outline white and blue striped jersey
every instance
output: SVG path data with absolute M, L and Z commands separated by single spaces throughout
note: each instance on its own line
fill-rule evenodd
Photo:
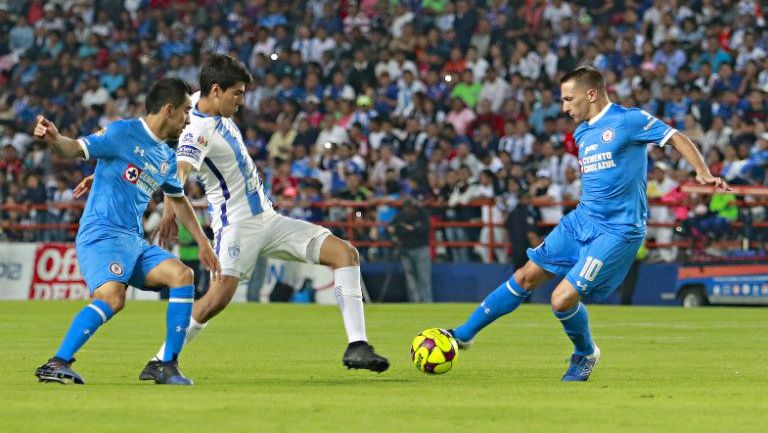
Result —
M 274 212 L 271 203 L 265 194 L 255 165 L 249 155 L 237 125 L 231 119 L 204 114 L 197 110 L 196 102 L 199 98 L 197 94 L 192 97 L 194 107 L 190 116 L 190 123 L 182 132 L 176 153 L 177 161 L 190 163 L 199 174 L 204 184 L 212 221 L 212 230 L 217 231 L 226 226 L 265 212 Z

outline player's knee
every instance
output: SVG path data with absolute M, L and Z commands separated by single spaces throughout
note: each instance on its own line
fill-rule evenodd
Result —
M 354 266 L 359 266 L 360 262 L 358 250 L 352 245 L 346 241 L 342 241 L 341 245 L 338 249 L 334 262 L 331 266 L 336 269 L 338 268 Z
M 97 291 L 94 295 L 94 299 L 98 299 L 108 304 L 112 310 L 113 314 L 117 313 L 124 308 L 125 302 L 125 290 L 121 291 L 111 291 L 103 292 Z
M 551 296 L 551 304 L 553 311 L 559 312 L 563 312 L 568 311 L 572 309 L 577 305 L 579 300 L 578 297 L 574 298 L 565 294 L 558 290 L 555 290 Z
M 356 247 L 355 247 L 348 242 L 346 242 L 349 262 L 348 266 L 359 266 L 360 264 L 360 258 L 359 253 Z
M 178 287 L 192 285 L 194 284 L 194 271 L 189 267 L 183 264 L 180 268 L 180 272 L 177 273 L 175 277 L 171 287 Z
M 532 275 L 527 272 L 523 269 L 520 269 L 515 272 L 514 277 L 516 281 L 521 287 L 527 291 L 531 291 L 535 289 L 537 285 L 537 281 L 532 277 Z

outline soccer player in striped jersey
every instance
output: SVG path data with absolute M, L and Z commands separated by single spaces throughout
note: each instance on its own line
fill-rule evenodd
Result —
M 336 299 L 341 311 L 348 342 L 342 363 L 347 367 L 381 372 L 389 368 L 388 360 L 377 354 L 367 340 L 365 325 L 358 251 L 347 242 L 333 235 L 327 228 L 277 214 L 265 194 L 254 163 L 249 156 L 238 127 L 231 118 L 243 103 L 246 87 L 253 81 L 244 64 L 228 55 L 212 55 L 207 60 L 200 73 L 200 96 L 193 106 L 190 125 L 182 132 L 177 150 L 178 172 L 182 185 L 192 171 L 197 171 L 204 184 L 212 220 L 215 249 L 221 263 L 223 278 L 221 282 L 213 281 L 206 294 L 194 304 L 190 326 L 186 337 L 188 342 L 207 325 L 208 321 L 225 308 L 232 298 L 240 281 L 249 278 L 259 255 L 314 264 L 322 264 L 333 268 Z M 171 208 L 166 205 L 160 232 L 163 238 L 176 232 L 175 215 Z M 145 380 L 154 379 L 161 360 L 157 357 L 148 363 L 140 377 Z

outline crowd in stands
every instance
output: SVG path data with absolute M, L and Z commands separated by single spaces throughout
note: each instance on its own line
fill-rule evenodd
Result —
M 268 194 L 292 216 L 313 221 L 346 219 L 346 211 L 311 206 L 332 198 L 361 201 L 379 200 L 379 206 L 359 209 L 354 218 L 387 224 L 398 212 L 387 200 L 411 197 L 446 205 L 432 210 L 434 218 L 459 221 L 476 220 L 507 224 L 493 238 L 511 240 L 512 248 L 495 250 L 496 261 L 524 261 L 524 246 L 535 245 L 545 232 L 537 223 L 557 223 L 569 206 L 551 203 L 579 199 L 580 189 L 573 120 L 559 112 L 559 76 L 579 65 L 592 65 L 604 73 L 611 101 L 644 109 L 690 136 L 700 147 L 712 172 L 734 183 L 764 185 L 768 155 L 768 34 L 760 3 L 748 0 L 575 0 L 410 0 L 284 0 L 0 0 L 0 197 L 2 205 L 70 203 L 74 185 L 94 170 L 91 162 L 60 160 L 29 135 L 37 114 L 46 115 L 70 138 L 91 133 L 118 119 L 142 115 L 144 95 L 152 81 L 173 75 L 198 86 L 199 65 L 209 53 L 227 53 L 247 64 L 255 79 L 236 118 L 251 155 L 260 167 Z M 650 220 L 683 223 L 689 234 L 715 238 L 732 236 L 729 223 L 741 216 L 733 195 L 703 196 L 681 207 L 652 206 Z M 649 197 L 678 202 L 683 196 L 679 185 L 692 180 L 691 169 L 675 148 L 649 147 Z M 77 222 L 78 210 L 53 208 L 28 212 L 2 211 L 2 222 Z M 3 230 L 6 239 L 68 240 L 74 232 L 65 229 L 42 231 Z M 447 240 L 488 240 L 488 231 L 452 227 L 437 234 Z M 459 261 L 487 259 L 482 249 L 455 249 L 439 252 Z M 388 239 L 386 229 L 359 228 L 356 239 Z M 495 200 L 495 206 L 484 209 L 460 206 L 480 197 Z M 670 242 L 673 228 L 652 229 L 648 237 Z M 674 260 L 674 250 L 668 249 L 660 259 Z M 157 210 L 153 203 L 147 217 L 149 226 Z

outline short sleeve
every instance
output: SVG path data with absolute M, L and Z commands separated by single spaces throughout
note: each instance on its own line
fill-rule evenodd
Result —
M 180 182 L 177 172 L 177 159 L 171 153 L 171 157 L 168 162 L 168 171 L 164 182 L 162 185 L 162 189 L 165 195 L 173 197 L 184 197 L 184 191 L 183 186 Z
M 641 144 L 655 143 L 661 148 L 677 130 L 643 110 L 633 108 L 628 110 L 625 115 L 625 123 L 631 141 Z
M 199 170 L 208 151 L 210 134 L 206 132 L 207 128 L 197 125 L 190 124 L 184 130 L 181 135 L 176 152 L 176 159 L 180 162 L 186 162 L 192 165 L 196 171 Z
M 82 137 L 77 140 L 83 150 L 86 159 L 111 159 L 117 157 L 123 145 L 125 138 L 123 133 L 125 130 L 123 123 L 118 121 L 109 125 L 94 133 L 84 137 Z

